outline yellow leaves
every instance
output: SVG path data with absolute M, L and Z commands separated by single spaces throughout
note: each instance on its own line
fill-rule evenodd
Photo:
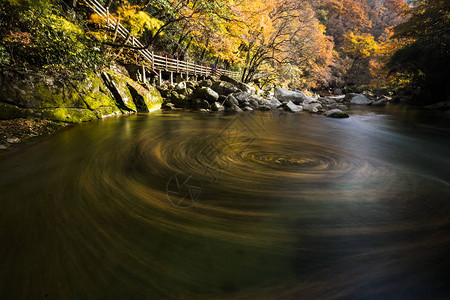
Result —
M 345 43 L 345 48 L 344 50 L 346 54 L 355 59 L 360 59 L 372 56 L 379 50 L 379 47 L 373 36 L 370 34 L 363 34 L 359 35 L 352 32 L 350 34 L 344 35 Z
M 118 16 L 120 16 L 121 22 L 125 23 L 129 28 L 131 33 L 137 37 L 140 37 L 147 30 L 155 34 L 158 29 L 165 23 L 157 19 L 150 17 L 147 13 L 142 11 L 138 11 L 138 6 L 132 6 L 127 1 L 124 5 L 119 7 L 117 11 Z

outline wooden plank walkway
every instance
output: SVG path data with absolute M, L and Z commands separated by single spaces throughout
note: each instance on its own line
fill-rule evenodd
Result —
M 190 76 L 215 76 L 226 75 L 236 79 L 240 79 L 241 73 L 218 68 L 214 70 L 210 67 L 189 62 L 157 55 L 147 49 L 144 49 L 144 45 L 125 28 L 120 22 L 120 21 L 111 16 L 108 10 L 101 5 L 97 0 L 80 0 L 78 1 L 86 5 L 101 17 L 106 19 L 106 26 L 118 34 L 126 40 L 127 44 L 141 49 L 137 50 L 147 63 L 142 69 L 144 74 L 142 75 L 145 82 L 145 68 L 149 68 L 159 75 L 160 83 L 162 79 L 162 72 L 170 72 L 171 76 L 171 82 L 173 82 L 173 73 L 186 75 L 186 80 Z

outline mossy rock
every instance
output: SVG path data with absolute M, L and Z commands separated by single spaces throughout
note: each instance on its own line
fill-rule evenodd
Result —
M 115 100 L 118 107 L 123 110 L 130 111 L 137 111 L 137 108 L 133 100 L 133 98 L 128 88 L 127 84 L 128 80 L 133 81 L 122 74 L 108 70 L 110 71 L 103 72 L 102 77 L 106 85 L 112 94 Z
M 160 108 L 163 102 L 163 99 L 157 89 L 151 86 L 148 87 L 148 90 L 136 82 L 130 79 L 127 79 L 127 85 L 130 92 L 133 98 L 133 100 L 139 112 L 148 112 Z
M 134 81 L 130 78 L 122 74 L 112 71 L 106 71 L 102 76 L 105 81 L 106 85 L 110 90 L 114 97 L 117 103 L 119 108 L 131 111 L 147 112 L 160 108 L 163 101 L 163 99 L 160 93 L 155 87 L 148 85 L 145 87 Z
M 101 119 L 108 116 L 121 114 L 122 112 L 113 107 L 107 106 L 103 106 L 105 107 L 99 107 L 95 110 L 93 111 L 97 118 Z
M 31 115 L 31 114 L 30 110 L 25 108 L 21 108 L 11 104 L 4 103 L 0 103 L 0 119 L 2 120 L 6 120 L 20 118 L 25 118 Z
M 98 119 L 97 115 L 92 111 L 88 109 L 66 108 L 48 108 L 42 110 L 42 116 L 45 118 L 53 121 L 69 123 L 79 123 L 93 120 Z
M 38 73 L 22 72 L 13 72 L 5 71 L 0 74 L 0 79 L 2 83 L 0 86 L 0 101 L 7 102 L 21 107 L 30 108 L 70 107 L 87 108 L 83 100 L 83 96 L 76 91 L 75 87 L 79 83 L 68 83 L 60 79 Z
M 83 100 L 88 108 L 92 110 L 96 110 L 101 107 L 110 107 L 112 111 L 111 113 L 118 112 L 119 114 L 120 110 L 115 103 L 114 99 L 102 80 L 99 76 L 92 72 L 90 72 L 84 81 L 79 83 L 77 89 L 82 96 L 83 96 Z

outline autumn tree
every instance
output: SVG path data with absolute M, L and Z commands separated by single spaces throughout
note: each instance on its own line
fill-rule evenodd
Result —
M 271 69 L 267 67 L 282 69 L 287 64 L 292 66 L 291 70 L 295 70 L 296 76 L 300 75 L 314 77 L 320 69 L 327 67 L 331 56 L 332 44 L 324 34 L 325 29 L 318 21 L 311 7 L 306 1 L 274 1 L 269 3 L 265 1 L 248 1 L 248 7 L 254 10 L 245 11 L 249 17 L 245 19 L 246 28 L 242 37 L 241 51 L 245 57 L 245 64 L 243 75 L 243 81 L 251 81 L 261 68 Z M 261 11 L 265 13 L 256 13 Z
M 395 53 L 392 58 L 389 64 L 391 75 L 405 80 L 408 86 L 420 88 L 420 96 L 426 100 L 437 101 L 446 99 L 450 99 L 450 89 L 448 84 L 450 77 L 448 70 L 450 63 L 450 2 L 445 0 L 423 0 L 419 1 L 415 1 L 415 6 L 411 11 L 410 17 L 406 21 L 395 28 L 395 37 L 407 39 L 411 41 Z

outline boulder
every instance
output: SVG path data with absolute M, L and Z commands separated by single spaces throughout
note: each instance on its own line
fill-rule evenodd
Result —
M 224 102 L 225 107 L 229 107 L 228 108 L 235 106 L 238 106 L 239 104 L 238 100 L 232 95 L 229 95 Z
M 347 118 L 350 116 L 347 113 L 342 111 L 343 110 L 337 109 L 333 109 L 324 113 L 325 116 L 333 118 Z
M 225 81 L 217 81 L 219 82 L 216 82 L 212 85 L 212 89 L 220 95 L 228 96 L 229 95 L 233 93 L 237 93 L 241 91 L 237 87 L 230 83 Z
M 371 105 L 373 101 L 366 96 L 361 94 L 352 94 L 352 96 L 348 98 L 350 98 L 350 103 L 356 105 Z M 347 94 L 345 99 L 348 100 L 347 95 L 350 95 L 348 94 Z
M 374 106 L 385 106 L 387 104 L 388 100 L 388 99 L 384 97 L 385 98 L 378 99 L 380 100 L 375 101 L 370 105 Z
M 195 109 L 209 109 L 210 107 L 210 105 L 208 101 L 204 99 L 194 98 L 190 103 L 190 108 Z
M 291 101 L 295 104 L 302 104 L 306 99 L 306 101 L 311 100 L 307 96 L 300 92 L 287 90 L 282 88 L 276 87 L 275 90 L 274 94 L 275 98 L 279 100 L 280 101 Z
M 224 81 L 230 83 L 236 87 L 240 90 L 248 93 L 253 95 L 256 94 L 256 89 L 253 87 L 249 85 L 238 81 L 225 75 L 222 75 L 220 78 L 221 81 Z
M 263 102 L 263 99 L 255 95 L 251 95 L 250 98 L 249 102 L 251 100 L 252 100 L 256 101 L 259 105 L 260 104 Z
M 338 105 L 337 109 L 344 110 L 348 110 L 348 107 L 346 105 L 340 104 L 342 105 Z
M 236 105 L 234 105 L 226 109 L 226 111 L 235 112 L 242 112 L 242 109 L 238 106 Z
M 127 84 L 128 90 L 129 90 L 138 112 L 149 112 L 160 108 L 161 104 L 163 100 L 157 89 L 151 86 L 145 88 L 134 81 L 128 79 Z M 178 95 L 181 99 L 186 97 L 182 95 Z
M 199 84 L 200 87 L 211 87 L 213 84 L 212 80 L 208 79 L 201 81 Z
M 284 106 L 286 111 L 295 112 L 293 113 L 297 112 L 301 112 L 303 110 L 302 106 L 294 104 L 292 101 L 288 101 Z
M 176 109 L 174 104 L 169 102 L 165 102 L 161 107 L 162 110 L 167 111 L 171 111 Z
M 248 101 L 251 107 L 256 108 L 257 108 L 259 104 L 260 103 L 251 97 L 250 98 Z
M 329 96 L 328 99 L 335 100 L 333 101 L 339 102 L 339 103 L 344 101 L 346 96 L 344 95 L 341 95 L 337 96 Z
M 243 111 L 253 111 L 253 108 L 252 108 L 248 106 L 247 106 L 243 108 Z
M 249 100 L 250 96 L 251 95 L 247 92 L 243 92 L 245 91 L 241 92 L 240 92 L 232 94 L 239 103 L 243 103 Z
M 215 92 L 215 91 L 208 87 L 204 87 L 196 90 L 195 95 L 196 98 L 199 98 L 207 100 L 209 103 L 213 103 L 219 100 L 219 94 Z
M 218 102 L 214 102 L 211 106 L 211 110 L 214 111 L 223 111 L 224 109 L 224 107 Z
M 275 109 L 283 105 L 282 104 L 282 103 L 275 98 L 273 98 L 269 100 L 265 100 L 260 104 L 270 107 L 271 109 Z
M 322 105 L 319 103 L 309 103 L 311 104 L 307 104 L 303 105 L 303 110 L 316 113 L 318 112 L 318 110 L 322 108 Z
M 126 111 L 131 111 L 135 112 L 137 109 L 130 92 L 127 86 L 126 80 L 122 80 L 122 74 L 115 73 L 109 72 L 102 73 L 102 77 L 106 85 L 114 97 L 119 108 Z
M 329 103 L 329 108 L 332 109 L 337 109 L 339 105 L 337 104 L 339 103 L 331 103 L 330 105 Z

